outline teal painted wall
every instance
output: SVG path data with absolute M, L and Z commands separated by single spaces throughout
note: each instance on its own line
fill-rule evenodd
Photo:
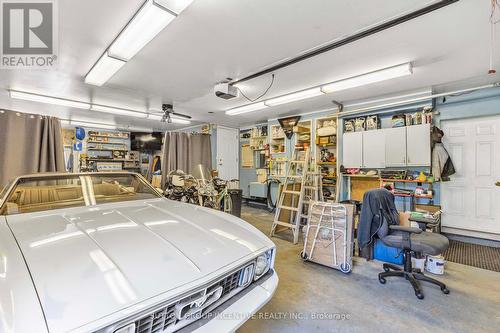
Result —
M 484 116 L 500 115 L 500 88 L 489 88 L 457 96 L 447 96 L 445 99 L 441 98 L 435 98 L 435 109 L 438 113 L 434 118 L 434 122 L 439 128 L 442 121 Z M 240 177 L 243 181 L 256 181 L 255 169 L 240 169 Z M 320 112 L 322 113 L 307 114 L 303 115 L 300 120 L 316 119 L 332 115 L 332 112 Z M 391 109 L 385 109 L 383 110 L 371 111 L 366 114 L 379 114 L 382 121 L 392 116 Z M 292 139 L 287 141 L 287 154 L 275 154 L 274 156 L 282 156 L 290 158 L 296 138 L 292 137 Z M 438 182 L 433 187 L 435 191 L 434 201 L 435 205 L 440 203 L 440 187 Z M 338 135 L 338 152 L 339 163 L 342 163 L 342 136 Z M 347 192 L 343 186 L 344 191 L 341 192 L 339 198 L 346 199 Z M 338 132 L 342 134 L 343 130 L 342 122 L 339 119 L 339 125 Z M 278 120 L 269 120 L 268 125 L 278 124 Z M 408 105 L 409 111 L 417 106 L 415 105 Z M 402 206 L 401 200 L 398 200 L 398 207 Z M 416 171 L 421 169 L 414 168 Z M 401 110 L 400 106 L 397 110 Z M 428 171 L 428 168 L 423 169 Z

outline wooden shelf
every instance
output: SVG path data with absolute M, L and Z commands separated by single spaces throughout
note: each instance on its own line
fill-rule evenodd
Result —
M 425 181 L 413 180 L 395 179 L 380 178 L 380 181 L 387 182 L 392 182 L 409 183 L 424 183 L 431 184 L 434 182 Z
M 305 134 L 309 134 L 311 133 L 311 129 L 308 127 L 298 125 L 293 127 L 293 131 L 294 133 Z
M 124 149 L 109 149 L 105 148 L 107 149 L 91 148 L 87 148 L 87 150 L 96 151 L 115 151 L 128 152 L 128 150 Z
M 125 161 L 136 162 L 132 160 L 118 159 L 114 159 L 98 158 L 88 158 L 88 160 L 93 161 L 111 162 L 123 162 Z
M 372 176 L 368 175 L 358 174 L 349 174 L 343 173 L 343 176 L 347 177 L 356 178 L 368 178 L 379 179 L 379 176 L 377 175 Z
M 127 135 L 128 136 L 111 135 L 94 134 L 89 134 L 89 138 L 92 137 L 102 137 L 111 138 L 120 139 L 124 139 L 128 140 L 130 137 Z
M 336 162 L 318 162 L 315 164 L 320 165 L 336 165 Z
M 423 195 L 407 194 L 397 193 L 393 193 L 394 196 L 403 197 L 412 197 L 426 199 L 433 199 L 433 196 L 431 195 Z
M 101 141 L 96 141 L 88 140 L 87 143 L 98 144 L 110 144 L 121 145 L 125 145 L 125 144 L 121 142 L 117 142 Z

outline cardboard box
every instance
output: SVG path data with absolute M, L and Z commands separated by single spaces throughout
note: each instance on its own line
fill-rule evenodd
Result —
M 409 220 L 410 216 L 410 212 L 400 212 L 399 215 L 399 225 L 401 226 L 410 227 L 411 225 L 410 221 Z

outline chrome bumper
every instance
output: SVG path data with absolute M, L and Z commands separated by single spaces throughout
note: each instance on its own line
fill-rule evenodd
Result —
M 201 333 L 224 332 L 233 332 L 246 322 L 250 318 L 271 299 L 278 285 L 279 279 L 277 274 L 274 270 L 270 270 L 267 274 L 238 294 L 230 299 L 220 306 L 206 315 L 206 316 L 178 331 L 183 333 L 192 332 Z

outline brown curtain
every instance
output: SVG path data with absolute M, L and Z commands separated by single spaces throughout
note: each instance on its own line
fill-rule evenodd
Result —
M 166 175 L 173 170 L 181 170 L 187 173 L 192 173 L 200 163 L 209 169 L 212 169 L 211 161 L 211 138 L 209 134 L 204 134 L 177 132 L 166 132 L 163 146 L 162 157 L 162 187 L 165 188 Z
M 9 180 L 20 175 L 33 173 L 57 171 L 65 172 L 64 157 L 64 151 L 62 137 L 61 125 L 59 119 L 52 117 L 34 115 L 2 110 L 0 113 L 0 188 L 4 186 Z

